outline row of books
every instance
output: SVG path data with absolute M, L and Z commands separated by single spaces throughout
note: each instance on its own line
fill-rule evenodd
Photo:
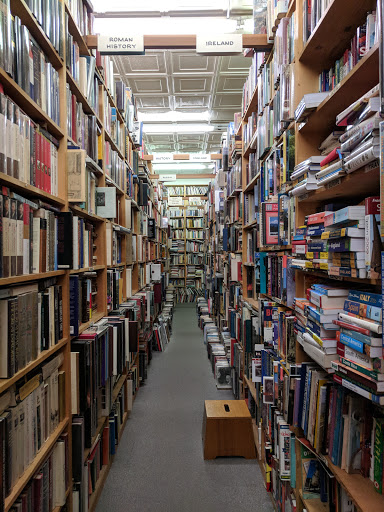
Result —
M 64 34 L 62 33 L 63 11 L 62 3 L 58 0 L 27 0 L 25 3 L 29 8 L 37 21 L 60 56 L 63 59 L 63 40 Z M 5 10 L 9 9 L 9 5 L 5 1 L 4 6 Z M 4 33 L 4 40 L 7 41 L 6 30 Z M 7 17 L 11 15 L 8 10 Z M 4 68 L 6 66 L 0 65 Z
M 1 340 L 0 353 L 1 368 L 0 377 L 4 379 L 10 378 L 25 367 L 31 362 L 37 359 L 42 352 L 51 348 L 63 338 L 63 308 L 62 287 L 56 284 L 54 279 L 32 284 L 10 288 L 2 289 L 2 297 L 0 301 Z
M 199 218 L 201 219 L 194 219 L 196 220 L 191 219 L 187 219 L 187 221 L 186 225 L 187 229 L 192 228 L 200 228 L 204 227 L 204 222 L 203 218 Z
M 11 493 L 14 486 L 65 416 L 65 372 L 60 370 L 64 357 L 60 354 L 41 367 L 26 383 L 19 383 L 16 390 L 8 398 L 8 403 L 3 403 L 4 408 L 0 416 L 1 448 L 3 457 L 1 462 L 3 478 L 1 482 L 0 490 L 3 500 Z M 57 487 L 57 493 L 62 492 L 62 488 Z M 38 486 L 42 483 L 32 482 Z M 54 454 L 58 455 L 55 447 Z M 62 468 L 59 473 L 63 476 Z M 46 474 L 44 482 L 47 483 Z M 43 478 L 38 476 L 39 481 Z M 61 463 L 66 462 L 61 459 Z
M 25 115 L 15 103 L 3 93 L 2 87 L 0 87 L 0 123 L 3 143 L 0 152 L 0 171 L 6 174 L 54 195 L 58 195 L 58 141 L 45 130 L 33 122 L 29 117 Z
M 93 34 L 93 28 L 94 16 L 92 11 L 87 8 L 86 2 L 83 2 L 83 0 L 68 0 L 68 8 L 81 34 L 84 36 L 91 34 Z
M 204 231 L 202 230 L 194 230 L 191 228 L 187 228 L 186 233 L 186 239 L 189 240 L 204 240 Z
M 97 163 L 99 158 L 98 149 L 98 137 L 99 137 L 96 117 L 84 113 L 83 106 L 80 102 L 77 102 L 76 96 L 72 94 L 67 83 L 67 128 L 69 137 L 77 144 L 79 148 L 84 149 L 86 153 L 93 161 Z
M 231 168 L 228 174 L 227 179 L 227 197 L 232 195 L 236 190 L 242 188 L 242 160 L 238 159 Z
M 70 214 L 57 210 L 49 205 L 33 202 L 3 187 L 0 197 L 0 219 L 2 227 L 2 236 L 0 236 L 0 277 L 7 277 L 26 274 L 39 273 L 57 270 L 61 268 L 72 268 L 72 227 L 69 232 L 64 233 L 62 227 L 71 225 L 67 218 Z M 70 246 L 66 247 L 62 244 L 68 241 Z
M 193 264 L 198 265 L 203 263 L 203 255 L 199 254 L 187 253 L 189 254 L 183 255 L 185 254 L 177 255 L 171 255 L 171 259 L 170 263 L 172 267 L 172 265 Z
M 195 302 L 197 298 L 203 296 L 204 294 L 204 290 L 203 288 L 199 289 L 193 286 L 189 286 L 185 288 L 177 288 L 176 291 L 176 299 L 178 303 L 188 303 Z
M 330 69 L 322 71 L 319 76 L 319 90 L 320 92 L 333 90 L 349 73 L 356 65 L 369 51 L 379 40 L 378 18 L 375 11 L 367 13 L 366 21 L 356 29 L 356 32 L 350 43 L 350 48 L 347 48 L 344 53 L 335 63 Z

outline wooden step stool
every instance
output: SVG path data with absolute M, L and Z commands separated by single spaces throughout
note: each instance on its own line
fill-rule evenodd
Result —
M 247 459 L 255 459 L 256 455 L 251 416 L 245 400 L 205 400 L 205 406 L 203 424 L 203 431 L 204 459 L 213 459 L 219 456 L 241 456 Z

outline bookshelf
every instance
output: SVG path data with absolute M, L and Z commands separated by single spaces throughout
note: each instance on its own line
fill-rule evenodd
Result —
M 317 229 L 338 233 L 337 213 L 329 213 L 330 224 L 319 221 L 318 213 L 357 205 L 363 208 L 366 223 L 374 216 L 369 206 L 380 191 L 380 169 L 378 157 L 371 158 L 367 164 L 348 168 L 349 156 L 344 149 L 342 163 L 344 171 L 322 184 L 319 175 L 316 187 L 306 187 L 298 193 L 301 177 L 291 178 L 308 158 L 321 156 L 316 167 L 313 159 L 307 165 L 313 173 L 320 171 L 327 177 L 326 164 L 320 163 L 332 151 L 322 142 L 341 125 L 342 112 L 366 94 L 365 104 L 373 105 L 378 96 L 379 70 L 378 41 L 372 39 L 360 58 L 335 64 L 354 44 L 356 31 L 367 23 L 370 33 L 375 30 L 373 13 L 377 2 L 351 2 L 347 13 L 343 2 L 336 0 L 325 2 L 308 17 L 306 12 L 307 0 L 268 3 L 271 26 L 266 28 L 274 45 L 271 53 L 255 54 L 243 92 L 243 107 L 229 126 L 222 143 L 223 163 L 208 191 L 206 257 L 206 286 L 211 317 L 220 331 L 220 342 L 227 348 L 227 330 L 231 338 L 231 352 L 226 355 L 232 366 L 232 386 L 236 398 L 246 398 L 254 420 L 254 432 L 261 471 L 275 507 L 280 510 L 367 510 L 383 508 L 384 500 L 369 477 L 369 469 L 381 465 L 369 454 L 353 471 L 348 464 L 348 444 L 340 447 L 341 456 L 331 452 L 326 440 L 323 446 L 316 445 L 317 420 L 312 416 L 312 425 L 302 423 L 293 408 L 301 404 L 296 382 L 310 392 L 307 416 L 320 414 L 314 399 L 320 389 L 304 381 L 301 373 L 307 362 L 313 364 L 308 373 L 315 378 L 324 378 L 326 383 L 320 393 L 337 393 L 342 405 L 351 404 L 364 410 L 367 446 L 374 447 L 378 434 L 375 424 L 371 435 L 370 417 L 381 418 L 383 411 L 376 398 L 365 389 L 367 379 L 356 380 L 358 374 L 332 367 L 330 361 L 353 360 L 354 351 L 342 352 L 344 344 L 335 337 L 345 335 L 345 327 L 337 334 L 328 327 L 323 331 L 324 320 L 311 322 L 315 287 L 325 285 L 348 290 L 338 313 L 347 314 L 347 322 L 353 325 L 345 301 L 350 290 L 363 291 L 378 300 L 382 293 L 380 269 L 365 266 L 361 271 L 338 269 L 345 264 L 345 256 L 332 256 L 332 239 L 316 257 L 311 250 L 316 240 L 327 238 L 309 233 Z M 328 496 L 308 498 L 303 478 L 304 458 L 313 460 L 326 482 Z M 324 84 L 323 72 L 333 66 L 328 94 L 311 107 L 305 104 L 305 95 L 319 92 Z M 242 272 L 233 276 L 233 257 L 242 250 Z M 280 451 L 280 445 L 287 436 L 293 453 L 288 461 Z M 339 417 L 325 429 L 340 429 L 340 435 L 346 436 L 346 428 Z M 221 212 L 214 211 L 214 196 L 219 190 L 224 198 Z M 277 218 L 276 231 L 266 232 L 270 210 Z M 319 333 L 312 348 L 304 334 L 313 333 L 317 324 Z M 277 383 L 270 402 L 266 396 L 270 379 Z M 326 425 L 334 417 L 327 404 L 324 412 Z M 292 474 L 284 473 L 284 462 L 297 470 Z M 360 371 L 373 360 L 369 356 L 359 365 Z M 330 349 L 321 348 L 321 340 L 327 338 Z M 307 443 L 306 454 L 301 451 L 301 441 Z M 305 19 L 314 26 L 311 31 L 304 25 Z M 373 135 L 378 143 L 378 122 Z M 359 124 L 350 117 L 346 125 Z M 338 134 L 333 140 L 335 147 L 339 145 Z M 358 251 L 345 251 L 355 258 Z M 284 396 L 288 389 L 294 398 Z M 379 330 L 382 323 L 380 315 L 377 321 Z M 304 99 L 305 114 L 300 114 Z M 275 204 L 269 211 L 264 205 Z M 374 342 L 381 346 L 380 336 Z
M 139 387 L 144 383 L 152 351 L 152 334 L 161 320 L 165 289 L 168 284 L 168 230 L 163 227 L 163 185 L 152 177 L 152 163 L 143 159 L 145 147 L 141 140 L 134 144 L 133 122 L 136 118 L 134 98 L 121 82 L 115 82 L 110 60 L 89 50 L 84 38 L 92 32 L 93 9 L 89 2 L 52 2 L 52 24 L 48 24 L 22 0 L 13 0 L 4 6 L 8 20 L 15 16 L 14 24 L 33 47 L 33 59 L 45 58 L 45 72 L 52 76 L 52 96 L 43 92 L 46 74 L 36 74 L 34 92 L 11 65 L 26 48 L 15 47 L 20 52 L 8 59 L 8 54 L 1 53 L 0 84 L 0 116 L 3 123 L 9 118 L 10 130 L 20 130 L 0 166 L 1 199 L 0 292 L 2 335 L 1 360 L 13 362 L 2 366 L 0 385 L 0 407 L 1 445 L 7 447 L 7 418 L 16 419 L 27 411 L 24 430 L 19 429 L 21 443 L 15 442 L 13 448 L 20 446 L 25 458 L 19 469 L 2 468 L 7 488 L 1 486 L 0 493 L 5 512 L 12 511 L 22 497 L 27 496 L 44 476 L 49 462 L 56 471 L 64 471 L 65 489 L 55 488 L 51 494 L 60 493 L 52 510 L 72 509 L 73 497 L 80 499 L 90 511 L 94 509 L 114 457 L 115 447 L 103 456 L 103 464 L 87 504 L 83 495 L 88 496 L 85 473 L 75 480 L 74 467 L 94 468 L 94 458 L 100 449 L 100 441 L 114 425 L 116 441 L 120 439 Z M 92 332 L 101 337 L 102 325 L 113 322 L 110 312 L 118 316 L 114 325 L 123 333 L 122 311 L 130 311 L 130 320 L 137 328 L 137 347 L 129 352 L 119 368 L 113 369 L 94 396 L 95 401 L 92 436 L 88 447 L 80 443 L 72 450 L 82 415 L 81 406 L 83 382 L 74 370 L 73 354 L 80 349 L 80 339 L 92 339 Z M 40 393 L 42 385 L 50 393 L 53 415 L 33 448 L 23 447 L 34 415 L 32 404 L 41 399 L 47 412 L 50 405 Z M 102 202 L 96 204 L 96 187 L 105 194 L 111 193 L 116 206 L 112 213 L 101 212 Z M 73 195 L 73 162 L 76 158 L 76 170 L 81 178 L 81 199 Z M 1 457 L 8 464 L 16 459 L 2 448 Z M 36 155 L 32 139 L 38 146 L 40 154 Z M 27 338 L 27 333 L 36 332 L 36 338 Z M 112 327 L 107 327 L 112 342 Z M 18 217 L 12 207 L 20 208 Z M 101 393 L 105 393 L 101 411 Z M 121 309 L 121 304 L 128 304 L 127 309 Z M 130 108 L 134 116 L 126 115 Z
M 168 186 L 169 225 L 172 229 L 172 234 L 170 258 L 170 280 L 177 290 L 177 298 L 179 302 L 191 302 L 203 294 L 203 274 L 205 229 L 204 214 L 204 207 L 206 200 L 206 194 L 207 186 L 195 184 L 193 185 Z M 180 206 L 173 206 L 178 202 Z

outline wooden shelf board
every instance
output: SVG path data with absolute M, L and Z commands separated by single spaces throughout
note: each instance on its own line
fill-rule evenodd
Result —
M 66 2 L 65 3 L 65 10 L 68 15 L 68 29 L 70 33 L 79 46 L 80 56 L 87 56 L 91 54 L 80 31 Z
M 32 462 L 17 481 L 10 494 L 5 500 L 4 505 L 4 512 L 9 512 L 9 511 L 13 504 L 29 481 L 44 462 L 57 440 L 69 424 L 69 418 L 65 418 L 58 426 L 45 442 L 40 450 Z
M 250 154 L 256 152 L 255 142 L 257 138 L 257 132 L 255 132 L 252 137 L 251 140 L 247 146 L 244 150 L 243 155 L 244 158 L 248 158 Z
M 91 320 L 87 322 L 80 325 L 79 330 L 79 335 L 95 323 L 105 316 L 107 316 L 107 313 L 105 312 L 98 312 L 94 314 Z M 72 336 L 72 338 L 75 338 L 77 336 Z
M 4 392 L 15 383 L 20 379 L 26 375 L 35 368 L 43 363 L 47 359 L 53 355 L 68 343 L 68 338 L 64 338 L 57 343 L 57 344 L 50 348 L 46 350 L 41 352 L 37 359 L 36 359 L 20 370 L 12 377 L 8 379 L 0 379 L 0 394 Z
M 242 117 L 243 121 L 246 121 L 248 118 L 252 113 L 257 111 L 258 98 L 258 94 L 257 93 L 258 91 L 257 87 L 256 87 L 250 99 L 250 101 Z
M 86 461 L 97 438 L 104 426 L 108 417 L 109 416 L 103 416 L 99 418 L 98 423 L 95 434 L 92 438 L 91 443 L 91 448 L 86 448 L 84 451 L 84 460 Z
M 82 104 L 83 110 L 86 114 L 94 115 L 93 116 L 97 117 L 97 115 L 92 107 L 89 103 L 87 99 L 82 92 L 78 84 L 68 69 L 66 71 L 66 78 L 71 90 L 72 94 L 74 94 L 78 102 Z
M 112 398 L 112 403 L 114 403 L 117 399 L 118 395 L 122 388 L 127 378 L 127 374 L 123 374 L 119 379 L 115 385 L 113 389 Z
M 252 307 L 258 311 L 259 309 L 259 301 L 252 298 L 243 298 L 243 301 L 247 303 L 252 306 Z
M 243 191 L 244 193 L 248 192 L 253 191 L 253 189 L 260 176 L 260 173 L 257 173 L 251 181 L 246 186 L 244 190 Z
M 324 187 L 308 192 L 303 199 L 299 199 L 299 203 L 305 203 L 317 201 L 324 201 L 336 198 L 358 198 L 366 197 L 372 194 L 376 195 L 379 189 L 380 179 L 380 171 L 379 166 L 367 172 L 363 169 L 358 170 L 350 174 L 348 174 L 333 182 L 334 184 L 328 188 Z
M 357 506 L 360 511 L 378 511 L 384 509 L 384 495 L 380 494 L 376 491 L 372 482 L 368 479 L 359 474 L 349 474 L 337 466 L 333 464 L 328 456 L 326 456 L 328 467 L 331 469 L 339 483 L 341 484 Z
M 328 7 L 319 21 L 303 49 L 299 57 L 299 61 L 311 67 L 320 73 L 324 69 L 329 69 L 343 54 L 346 48 L 350 47 L 350 42 L 356 34 L 356 28 L 366 21 L 367 13 L 371 7 L 374 9 L 376 5 L 369 1 L 362 2 L 361 0 L 348 0 L 348 9 L 345 8 L 344 2 L 337 0 L 333 0 Z
M 345 78 L 331 91 L 327 97 L 308 118 L 307 122 L 303 126 L 299 132 L 304 135 L 310 134 L 310 136 L 315 138 L 314 144 L 318 145 L 332 130 L 335 125 L 336 116 L 379 82 L 379 44 L 376 44 L 357 64 Z
M 258 402 L 258 398 L 257 396 L 255 384 L 244 375 L 244 379 L 247 386 L 251 394 L 256 402 Z
M 325 271 L 323 272 L 319 270 L 303 269 L 296 268 L 296 270 L 316 276 L 322 277 L 325 279 L 332 279 L 340 281 L 348 282 L 353 282 L 362 284 L 366 284 L 376 286 L 380 286 L 382 282 L 378 279 L 363 279 L 348 277 L 334 276 L 330 275 Z
M 299 491 L 299 492 L 301 500 L 302 500 L 304 504 L 307 511 L 308 512 L 327 512 L 329 511 L 328 504 L 326 503 L 321 502 L 320 499 L 304 499 L 303 497 L 302 490 Z
M 107 219 L 104 218 L 91 213 L 87 212 L 83 209 L 77 206 L 69 204 L 69 208 L 71 208 L 74 212 L 83 217 L 91 221 L 99 222 L 103 222 Z
M 0 286 L 7 286 L 20 283 L 41 280 L 53 277 L 60 276 L 65 274 L 65 270 L 59 270 L 55 271 L 35 274 L 24 274 L 19 276 L 15 276 L 4 278 L 0 278 Z
M 23 182 L 15 178 L 0 172 L 0 182 L 10 187 L 21 194 L 25 195 L 29 198 L 38 198 L 45 201 L 53 203 L 60 206 L 64 206 L 66 201 L 58 197 L 52 195 L 36 187 L 29 184 Z
M 106 129 L 104 130 L 105 138 L 111 145 L 113 150 L 117 152 L 121 159 L 125 160 L 125 158 L 119 147 L 117 145 L 115 141 L 114 141 L 109 133 Z
M 243 227 L 244 230 L 248 230 L 252 228 L 257 225 L 258 222 L 256 218 L 255 220 L 248 224 L 244 226 Z
M 60 139 L 64 137 L 64 133 L 60 127 L 50 118 L 10 76 L 0 67 L 0 82 L 4 88 L 4 92 L 29 116 L 35 121 L 45 126 L 50 133 L 57 138 Z
M 117 194 L 118 195 L 122 196 L 126 195 L 123 189 L 122 190 L 118 184 L 110 177 L 107 174 L 105 177 L 106 185 L 109 186 L 113 186 L 116 188 Z
M 37 42 L 48 58 L 49 61 L 53 66 L 57 70 L 63 67 L 63 60 L 60 56 L 43 30 L 36 20 L 34 16 L 24 0 L 11 0 L 11 11 L 13 16 L 17 16 L 20 18 L 22 25 L 26 26 L 33 37 Z
M 70 270 L 70 274 L 72 275 L 85 272 L 90 272 L 97 271 L 105 269 L 105 266 L 103 265 L 96 265 L 92 267 L 86 267 L 79 269 L 72 269 Z

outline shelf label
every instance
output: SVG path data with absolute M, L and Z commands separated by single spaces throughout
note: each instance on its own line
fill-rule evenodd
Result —
M 243 45 L 242 34 L 230 34 L 206 35 L 202 35 L 196 34 L 196 53 L 209 54 L 231 54 L 242 53 L 243 49 Z
M 153 156 L 152 163 L 165 163 L 172 162 L 174 161 L 172 153 L 153 153 Z
M 99 35 L 97 49 L 102 54 L 112 54 L 116 55 L 127 54 L 144 54 L 144 35 L 130 34 L 131 35 L 124 34 L 126 35 Z
M 200 154 L 194 153 L 196 154 L 191 153 L 189 156 L 189 161 L 194 162 L 210 162 L 211 160 L 211 155 L 209 154 Z
M 177 177 L 177 175 L 175 174 L 160 174 L 158 180 L 162 182 L 167 181 L 176 181 Z
M 168 200 L 168 206 L 183 206 L 183 198 L 181 197 L 169 197 Z

